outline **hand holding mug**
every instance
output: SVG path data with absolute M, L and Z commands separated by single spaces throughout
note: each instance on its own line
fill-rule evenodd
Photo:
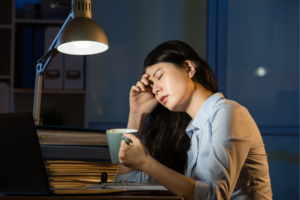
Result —
M 106 135 L 107 137 L 109 149 L 111 161 L 114 164 L 119 164 L 119 159 L 118 154 L 120 147 L 121 142 L 123 139 L 123 133 L 128 133 L 128 135 L 137 135 L 138 131 L 139 130 L 133 129 L 110 129 L 106 131 Z M 124 139 L 128 140 L 127 138 Z
M 142 170 L 147 160 L 150 156 L 146 148 L 140 139 L 136 137 L 136 136 L 132 134 L 128 134 L 124 133 L 123 135 L 127 138 L 131 140 L 130 145 L 127 144 L 125 140 L 121 140 L 121 146 L 119 152 L 119 162 L 125 166 L 136 170 Z

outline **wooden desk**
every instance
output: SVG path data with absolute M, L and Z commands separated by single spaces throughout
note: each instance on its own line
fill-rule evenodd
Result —
M 181 197 L 177 196 L 126 196 L 122 195 L 106 196 L 90 196 L 86 195 L 78 196 L 10 196 L 0 195 L 0 199 L 3 200 L 10 200 L 14 199 L 25 200 L 45 200 L 43 199 L 50 200 L 75 200 L 79 199 L 78 200 L 84 199 L 93 200 L 99 199 L 100 200 L 111 200 L 117 199 L 136 200 L 141 199 L 145 200 L 149 199 L 162 200 L 185 200 Z

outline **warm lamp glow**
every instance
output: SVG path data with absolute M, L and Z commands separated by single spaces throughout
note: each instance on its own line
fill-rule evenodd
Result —
M 75 46 L 77 46 L 79 48 L 86 48 L 91 45 L 92 42 L 90 41 L 76 41 L 78 42 L 73 42 Z
M 76 43 L 78 43 L 81 45 L 81 42 L 72 42 L 64 43 L 60 45 L 57 47 L 58 51 L 59 51 L 66 54 L 75 55 L 90 55 L 100 53 L 105 51 L 108 49 L 108 45 L 98 42 L 90 41 L 88 46 L 84 47 L 82 46 L 77 46 Z

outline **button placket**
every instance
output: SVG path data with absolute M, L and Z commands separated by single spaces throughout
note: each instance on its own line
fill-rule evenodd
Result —
M 195 162 L 192 168 L 191 173 L 191 178 L 193 173 L 193 172 L 197 164 L 198 157 L 199 151 L 199 133 L 198 131 L 199 129 L 193 126 L 192 125 L 193 136 L 194 134 L 197 140 L 197 150 L 196 155 L 195 153 L 193 160 L 194 158 Z

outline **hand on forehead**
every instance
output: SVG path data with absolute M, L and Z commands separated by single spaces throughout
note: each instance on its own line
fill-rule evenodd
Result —
M 165 65 L 169 65 L 166 63 L 160 63 L 153 65 L 146 68 L 145 73 L 147 76 L 146 78 L 152 82 L 153 82 L 154 79 L 157 71 L 161 70 Z
M 147 79 L 149 83 L 149 87 L 150 85 L 152 88 L 153 84 L 153 81 L 152 81 L 149 79 L 150 75 L 146 73 L 144 73 L 142 77 L 142 79 Z

